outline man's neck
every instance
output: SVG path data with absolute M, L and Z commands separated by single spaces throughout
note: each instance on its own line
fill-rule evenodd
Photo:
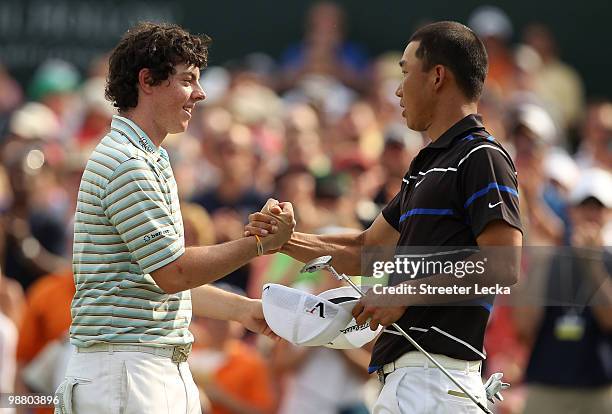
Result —
M 441 106 L 436 114 L 435 113 L 429 128 L 425 131 L 425 135 L 432 141 L 436 141 L 445 132 L 462 119 L 471 114 L 477 113 L 477 103 L 474 102 L 470 103 L 449 101 L 447 105 Z
M 159 147 L 167 136 L 167 132 L 160 128 L 154 121 L 154 117 L 145 111 L 138 108 L 135 108 L 129 111 L 123 112 L 120 115 L 132 121 L 147 134 L 148 138 L 152 141 L 155 146 Z

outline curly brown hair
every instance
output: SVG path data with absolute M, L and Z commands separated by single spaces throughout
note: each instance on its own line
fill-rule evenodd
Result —
M 138 102 L 138 76 L 141 69 L 148 68 L 151 73 L 150 85 L 158 85 L 175 72 L 175 66 L 182 64 L 193 65 L 201 69 L 206 68 L 208 57 L 208 48 L 212 39 L 206 35 L 192 35 L 177 25 L 143 22 L 128 30 L 113 51 L 109 59 L 109 73 L 105 93 L 106 98 L 121 112 L 137 106 Z

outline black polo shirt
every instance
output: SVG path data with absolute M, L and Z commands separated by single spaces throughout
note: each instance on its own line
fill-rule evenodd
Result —
M 485 129 L 479 115 L 469 115 L 458 122 L 436 140 L 420 151 L 411 164 L 400 191 L 382 212 L 383 216 L 400 234 L 398 246 L 418 246 L 439 247 L 441 251 L 446 247 L 477 246 L 476 238 L 490 221 L 502 220 L 521 231 L 516 170 L 509 155 Z M 409 307 L 397 323 L 428 351 L 463 360 L 480 360 L 485 358 L 483 347 L 484 334 L 491 307 L 484 302 L 483 306 L 421 306 Z M 415 349 L 403 336 L 383 333 L 374 348 L 370 369 L 374 370 Z

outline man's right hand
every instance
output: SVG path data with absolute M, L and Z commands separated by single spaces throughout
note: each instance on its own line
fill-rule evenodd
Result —
M 276 199 L 269 199 L 260 212 L 249 215 L 249 222 L 245 227 L 245 236 L 256 235 L 263 237 L 261 239 L 265 254 L 279 249 L 288 241 L 292 234 L 296 224 L 292 204 L 288 202 L 279 203 Z

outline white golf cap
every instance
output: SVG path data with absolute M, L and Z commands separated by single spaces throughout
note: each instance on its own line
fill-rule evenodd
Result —
M 262 303 L 265 320 L 274 333 L 292 343 L 301 346 L 320 346 L 328 344 L 338 336 L 341 329 L 346 328 L 352 318 L 350 311 L 323 298 L 292 288 L 277 284 L 265 284 L 262 293 Z
M 579 204 L 589 197 L 593 197 L 603 204 L 606 208 L 612 208 L 612 174 L 600 168 L 593 168 L 582 173 L 577 185 L 570 194 L 570 201 L 575 205 Z
M 352 317 L 348 324 L 340 329 L 336 337 L 329 343 L 323 346 L 336 349 L 348 349 L 359 348 L 371 341 L 379 334 L 383 327 L 381 326 L 375 331 L 370 329 L 369 323 L 358 325 L 355 319 Z M 318 297 L 325 299 L 342 307 L 350 314 L 353 308 L 359 299 L 359 295 L 350 285 L 338 288 L 332 289 L 320 293 Z

